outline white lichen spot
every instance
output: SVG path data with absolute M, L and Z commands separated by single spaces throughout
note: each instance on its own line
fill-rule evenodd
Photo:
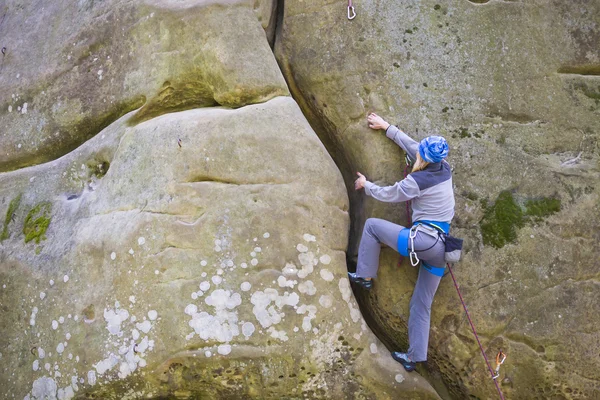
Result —
M 322 307 L 326 308 L 330 308 L 333 304 L 333 298 L 329 295 L 321 295 L 319 299 L 319 303 Z
M 295 280 L 288 280 L 283 276 L 279 276 L 277 280 L 279 287 L 287 287 L 294 288 L 294 287 L 297 283 L 297 281 Z
M 149 311 L 148 312 L 148 318 L 152 321 L 156 320 L 158 315 L 156 310 L 151 310 Z
M 310 234 L 307 233 L 303 235 L 303 239 L 308 242 L 314 242 L 316 241 L 316 237 Z
M 37 307 L 34 306 L 32 310 L 32 313 L 30 317 L 30 324 L 31 326 L 35 326 L 35 321 L 38 311 L 39 311 Z
M 301 253 L 304 253 L 308 251 L 308 247 L 306 245 L 302 244 L 298 244 L 296 247 L 297 251 Z
M 52 322 L 52 326 L 53 330 L 56 330 L 58 327 L 58 321 L 54 320 Z
M 350 287 L 349 282 L 347 278 L 340 278 L 338 286 L 341 294 L 344 301 L 349 302 L 351 298 L 352 294 L 352 291 Z
M 328 282 L 333 281 L 334 277 L 334 276 L 329 270 L 325 269 L 321 269 L 320 271 L 320 275 L 322 278 L 323 279 Z
M 263 235 L 264 238 L 268 238 L 270 237 L 270 233 L 269 232 L 265 232 Z
M 242 326 L 242 334 L 247 338 L 249 338 L 255 331 L 255 325 L 250 322 L 245 322 Z
M 44 292 L 40 292 L 39 296 L 41 300 L 44 300 L 45 296 L 46 298 L 46 293 Z
M 240 289 L 245 292 L 250 290 L 251 289 L 251 285 L 248 281 L 244 282 L 240 285 Z
M 248 267 L 247 263 L 244 262 L 240 264 L 241 268 L 245 268 L 244 269 Z
M 33 371 L 38 371 L 40 367 L 39 364 L 39 360 L 35 359 L 37 360 L 34 360 L 33 365 L 32 364 Z
M 276 339 L 278 339 L 282 341 L 288 341 L 289 338 L 288 337 L 286 332 L 282 330 L 278 330 L 273 327 L 271 327 L 266 331 L 270 333 L 270 336 Z
M 208 358 L 212 356 L 212 352 L 210 350 L 206 350 L 204 354 L 206 355 L 204 356 Z
M 64 345 L 63 343 L 59 343 L 56 348 L 56 350 L 58 354 L 62 354 L 63 353 L 65 348 L 64 349 Z
M 192 316 L 198 312 L 198 309 L 196 305 L 192 304 L 188 304 L 184 310 L 185 314 Z
M 63 280 L 65 283 L 69 281 L 69 277 L 68 275 L 64 275 Z
M 222 355 L 227 355 L 231 353 L 231 345 L 227 344 L 222 344 L 224 345 L 219 345 L 217 349 L 217 352 Z
M 27 113 L 28 103 L 24 103 L 22 107 L 21 112 L 22 114 L 26 114 Z
M 51 279 L 49 282 L 50 286 L 53 286 L 54 284 L 54 280 Z
M 8 107 L 8 112 L 11 113 L 12 111 L 12 107 L 10 104 Z
M 119 308 L 119 304 L 117 301 L 115 304 L 115 309 L 104 309 L 104 318 L 107 323 L 107 330 L 112 334 L 122 336 L 121 327 L 121 323 L 125 321 L 129 318 L 129 313 L 127 310 Z
M 405 379 L 403 375 L 402 374 L 398 374 L 396 375 L 395 376 L 395 381 L 399 383 L 402 383 L 404 380 Z
M 370 350 L 372 354 L 374 354 L 378 353 L 378 349 L 376 344 L 375 343 L 371 343 L 370 346 Z
M 96 381 L 96 375 L 95 371 L 91 370 L 87 372 L 87 378 L 88 384 L 92 386 L 95 385 Z
M 134 251 L 131 247 L 128 252 L 130 255 L 134 255 Z
M 147 320 L 136 324 L 136 328 L 144 333 L 148 333 L 151 330 L 152 326 L 151 322 Z
M 115 260 L 116 258 L 116 252 L 112 252 L 110 256 L 111 260 Z
M 43 377 L 39 378 L 34 381 L 31 393 L 33 399 L 55 399 L 57 395 L 57 384 L 55 380 L 49 377 Z
M 38 356 L 40 359 L 44 359 L 45 357 L 45 350 L 43 348 L 39 347 L 37 348 Z
M 207 281 L 202 281 L 199 286 L 200 290 L 204 291 L 205 292 L 209 290 L 210 288 L 210 283 Z
M 303 318 L 302 328 L 304 331 L 305 332 L 309 332 L 312 328 L 311 320 L 313 319 L 308 316 Z
M 200 264 L 202 267 L 203 265 L 203 267 L 207 265 L 207 261 L 206 260 L 202 260 Z
M 312 295 L 316 294 L 316 288 L 311 280 L 307 280 L 307 281 L 302 282 L 298 285 L 298 289 L 301 293 L 313 296 Z
M 119 360 L 115 355 L 111 353 L 108 358 L 105 359 L 93 365 L 99 375 L 103 375 L 104 374 L 115 366 L 119 363 Z M 88 381 L 90 376 L 88 372 Z
M 63 324 L 65 320 L 63 316 L 60 316 L 58 320 L 59 323 L 62 324 Z
M 255 258 L 254 257 L 251 261 L 251 265 L 254 266 L 256 266 L 258 264 L 258 260 Z
M 325 254 L 320 257 L 319 260 L 321 263 L 326 265 L 330 264 L 331 260 L 331 257 L 329 255 Z
M 139 237 L 138 240 L 138 245 L 142 246 L 143 245 L 144 245 L 146 241 L 144 237 Z
M 222 278 L 220 276 L 216 275 L 211 278 L 212 282 L 216 285 L 220 285 L 218 284 L 222 283 Z
M 134 304 L 136 303 L 136 299 L 135 296 L 131 295 L 130 297 L 129 295 L 129 301 Z
M 155 275 L 158 275 L 159 274 L 159 270 L 155 270 Z
M 298 270 L 294 264 L 292 263 L 286 263 L 285 267 L 282 269 L 282 273 L 287 276 L 293 276 L 297 275 L 298 271 Z

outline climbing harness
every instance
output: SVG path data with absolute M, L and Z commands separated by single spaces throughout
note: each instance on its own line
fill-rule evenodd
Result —
M 417 223 L 411 227 L 409 231 L 409 258 L 412 266 L 414 267 L 418 265 L 420 261 L 417 255 L 417 252 L 423 252 L 431 249 L 437 244 L 440 239 L 441 233 L 436 229 L 431 227 L 426 224 Z M 435 234 L 436 240 L 430 247 L 423 249 L 416 250 L 415 247 L 414 240 L 420 230 L 431 236 Z
M 496 356 L 496 367 L 494 377 L 493 375 L 492 379 L 496 379 L 501 375 L 499 374 L 500 366 L 503 364 L 507 357 L 505 353 L 501 352 L 503 351 L 501 349 Z
M 348 9 L 347 13 L 348 17 L 348 20 L 351 20 L 355 18 L 356 16 L 355 9 L 352 4 L 352 0 L 348 0 Z
M 506 355 L 500 351 L 496 359 L 497 363 L 496 374 L 495 374 L 491 367 L 486 354 L 480 341 L 472 321 L 466 305 L 464 301 L 460 291 L 451 267 L 449 262 L 447 266 L 451 275 L 456 289 L 465 312 L 473 333 L 476 339 L 482 354 L 495 385 L 498 392 L 501 400 L 505 400 L 503 394 L 498 384 L 497 377 L 498 377 L 499 365 L 503 363 L 506 358 Z M 498 365 L 498 360 L 500 362 Z

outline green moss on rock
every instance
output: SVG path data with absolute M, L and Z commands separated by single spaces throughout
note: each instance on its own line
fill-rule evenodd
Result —
M 561 205 L 560 199 L 554 198 L 542 198 L 540 199 L 527 200 L 525 204 L 526 210 L 525 214 L 535 220 L 539 220 L 560 211 Z
M 37 244 L 43 239 L 45 239 L 45 233 L 51 221 L 51 211 L 52 205 L 48 202 L 43 202 L 38 204 L 30 210 L 25 219 L 23 230 L 25 237 L 25 243 L 35 240 Z
M 22 194 L 20 194 L 11 201 L 7 210 L 3 230 L 0 236 L 0 241 L 2 241 L 9 238 L 8 227 L 12 219 L 12 217 L 19 205 L 21 200 Z
M 524 219 L 523 212 L 519 206 L 515 201 L 510 191 L 503 191 L 499 195 L 494 204 L 485 210 L 484 216 L 480 224 L 484 244 L 499 248 L 515 240 L 517 236 L 517 228 L 523 227 Z

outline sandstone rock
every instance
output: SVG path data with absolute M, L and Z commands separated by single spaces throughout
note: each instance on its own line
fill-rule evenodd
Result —
M 201 395 L 211 398 L 276 398 L 287 397 L 350 398 L 373 395 L 377 398 L 438 398 L 423 378 L 408 379 L 363 321 L 346 278 L 347 201 L 339 172 L 291 98 L 280 97 L 268 102 L 233 110 L 209 108 L 167 114 L 127 129 L 127 115 L 75 151 L 56 161 L 0 176 L 2 193 L 22 193 L 22 200 L 9 227 L 10 237 L 2 243 L 1 295 L 3 332 L 1 342 L 3 365 L 19 366 L 17 375 L 5 368 L 0 376 L 7 395 L 42 398 L 41 393 L 91 392 L 103 398 L 191 397 Z M 17 228 L 34 202 L 52 202 L 51 221 L 40 244 L 26 243 Z M 103 176 L 81 176 L 100 159 L 109 167 Z
M 490 359 L 502 348 L 509 358 L 502 368 L 503 388 L 508 398 L 595 397 L 600 357 L 587 351 L 596 347 L 598 299 L 593 290 L 598 269 L 598 187 L 599 77 L 600 10 L 598 2 L 513 2 L 491 1 L 433 2 L 355 2 L 357 18 L 348 22 L 342 3 L 328 1 L 286 2 L 275 52 L 293 94 L 343 173 L 349 192 L 357 170 L 378 184 L 392 184 L 403 177 L 403 154 L 389 139 L 366 128 L 365 114 L 373 110 L 413 135 L 417 140 L 431 134 L 443 134 L 450 142 L 457 202 L 453 233 L 466 238 L 467 255 L 455 272 Z M 451 282 L 445 277 L 433 305 L 429 370 L 432 382 L 445 397 L 493 398 L 496 394 Z M 405 263 L 398 269 L 398 255 L 384 251 L 375 290 L 361 302 L 366 315 L 377 334 L 391 347 L 405 346 L 408 303 L 417 272 Z M 352 224 L 349 255 L 355 257 L 364 219 L 373 215 L 406 224 L 404 205 L 385 205 L 351 192 L 350 197 Z M 504 218 L 517 208 L 522 210 L 518 218 Z M 446 396 L 439 382 L 441 377 L 449 391 Z
M 269 2 L 229 1 L 150 1 L 140 2 L 88 2 L 21 5 L 9 2 L 5 23 L 11 45 L 4 61 L 0 84 L 2 96 L 15 92 L 7 101 L 15 105 L 28 102 L 26 114 L 3 111 L 0 117 L 7 130 L 1 141 L 5 150 L 24 138 L 33 138 L 35 146 L 3 156 L 0 174 L 3 227 L 0 243 L 0 385 L 3 397 L 28 399 L 90 397 L 106 399 L 168 398 L 261 399 L 300 398 L 440 398 L 423 378 L 405 373 L 363 321 L 346 276 L 348 201 L 339 171 L 291 97 L 276 65 L 260 23 L 268 29 Z M 48 38 L 42 62 L 32 62 L 40 53 L 35 39 Z
M 55 159 L 72 150 L 125 113 L 144 106 L 136 118 L 142 121 L 163 112 L 215 105 L 237 107 L 289 93 L 277 68 L 255 68 L 273 57 L 260 25 L 249 1 L 160 1 L 124 2 L 118 1 L 96 2 L 88 0 L 76 2 L 26 3 L 8 2 L 2 11 L 3 45 L 7 51 L 0 61 L 0 125 L 4 128 L 0 140 L 0 171 L 6 171 Z M 257 2 L 260 6 L 258 12 L 265 21 L 270 2 Z

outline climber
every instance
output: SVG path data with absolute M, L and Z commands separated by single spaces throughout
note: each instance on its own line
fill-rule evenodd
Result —
M 412 201 L 412 228 L 407 228 L 382 219 L 370 218 L 366 221 L 359 247 L 356 273 L 348 273 L 350 281 L 365 289 L 370 289 L 377 274 L 381 242 L 405 256 L 410 256 L 411 263 L 416 266 L 421 261 L 418 277 L 410 303 L 410 312 L 408 322 L 409 350 L 405 353 L 393 352 L 392 357 L 403 365 L 407 371 L 414 371 L 417 362 L 426 361 L 429 334 L 431 303 L 445 270 L 444 245 L 440 232 L 448 234 L 453 216 L 455 203 L 450 165 L 444 160 L 448 154 L 448 146 L 446 140 L 439 136 L 429 136 L 418 143 L 396 127 L 391 125 L 378 115 L 372 113 L 367 116 L 369 127 L 376 130 L 384 129 L 387 136 L 400 146 L 414 163 L 411 173 L 404 179 L 391 186 L 381 187 L 369 181 L 359 171 L 355 184 L 356 191 L 364 188 L 367 195 L 384 202 L 399 202 Z

